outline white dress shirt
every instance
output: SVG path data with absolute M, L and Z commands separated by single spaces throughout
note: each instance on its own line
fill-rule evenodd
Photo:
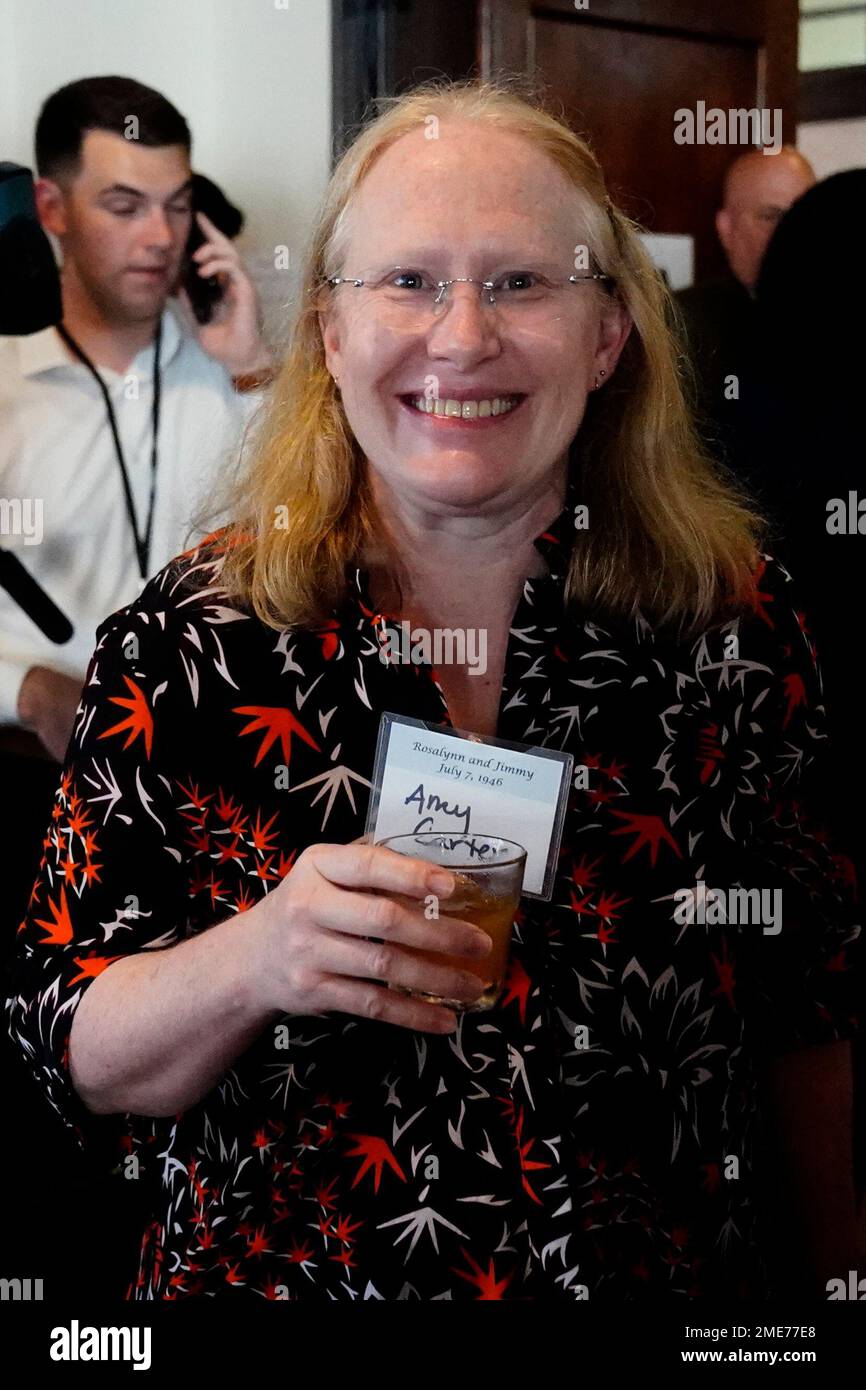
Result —
M 16 699 L 28 668 L 39 664 L 82 680 L 95 644 L 95 629 L 108 615 L 137 598 L 142 584 L 119 466 L 102 393 L 85 364 L 73 359 L 54 327 L 23 337 L 0 337 L 0 546 L 13 552 L 74 625 L 74 636 L 62 646 L 48 640 L 4 590 L 0 589 L 0 724 L 19 723 Z M 213 496 L 222 464 L 238 451 L 246 422 L 261 399 L 258 393 L 238 395 L 226 370 L 205 354 L 169 307 L 164 311 L 160 357 L 161 390 L 156 487 L 148 577 L 222 519 L 216 517 L 204 528 L 190 530 L 198 506 Z M 110 393 L 133 495 L 139 535 L 145 532 L 151 475 L 153 347 L 141 350 L 124 374 L 96 365 Z M 11 534 L 17 523 L 16 498 L 22 504 L 20 514 L 31 535 Z M 39 501 L 42 506 L 42 537 L 38 533 Z

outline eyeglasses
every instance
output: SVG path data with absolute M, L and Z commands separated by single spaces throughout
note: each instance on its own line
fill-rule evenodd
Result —
M 496 309 L 502 321 L 524 326 L 557 317 L 563 306 L 563 298 L 571 286 L 595 282 L 613 283 L 613 277 L 601 273 L 574 275 L 554 280 L 534 270 L 507 271 L 493 279 L 480 280 L 472 277 L 457 277 L 438 281 L 424 271 L 398 266 L 373 279 L 338 276 L 329 277 L 326 282 L 331 287 L 345 285 L 365 291 L 378 310 L 399 325 L 422 327 L 447 310 L 449 292 L 453 284 L 471 284 L 477 287 L 482 305 Z

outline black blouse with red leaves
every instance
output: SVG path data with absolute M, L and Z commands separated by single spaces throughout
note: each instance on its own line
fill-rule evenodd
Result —
M 290 1017 L 263 1031 L 201 1102 L 169 1119 L 127 1115 L 122 1143 L 149 1188 L 151 1213 L 127 1295 L 138 1300 L 220 1295 L 299 1299 L 599 1299 L 766 1294 L 761 1223 L 755 1200 L 756 1066 L 767 1054 L 848 1037 L 854 1028 L 851 865 L 833 851 L 802 791 L 804 769 L 821 752 L 823 711 L 814 651 L 787 572 L 765 557 L 748 608 L 691 641 L 663 637 L 642 619 L 609 622 L 563 611 L 563 580 L 574 530 L 569 506 L 536 543 L 551 572 L 526 582 L 511 627 L 497 733 L 503 740 L 567 749 L 589 769 L 589 786 L 572 789 L 552 901 L 522 901 L 504 995 L 491 1013 L 464 1016 L 455 1035 L 433 1036 L 341 1014 Z M 432 668 L 382 662 L 383 617 L 372 609 L 364 571 L 351 570 L 349 598 L 320 632 L 271 631 L 221 592 L 219 536 L 161 570 L 134 604 L 102 623 L 44 845 L 44 856 L 22 931 L 8 1023 L 49 1098 L 82 1142 L 106 1119 L 89 1114 L 69 1081 L 68 1038 L 77 1005 L 94 978 L 126 954 L 163 949 L 248 909 L 277 884 L 309 844 L 350 841 L 363 834 L 379 719 L 384 710 L 448 725 L 448 709 Z M 682 921 L 683 888 L 781 890 L 782 924 Z

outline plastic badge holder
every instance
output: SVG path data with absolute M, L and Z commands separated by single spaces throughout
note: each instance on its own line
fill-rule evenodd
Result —
M 558 750 L 526 744 L 518 744 L 407 717 L 386 711 L 381 717 L 364 839 L 374 841 L 395 834 L 412 833 L 411 812 L 407 816 L 406 824 L 396 828 L 391 824 L 385 833 L 379 833 L 378 825 L 382 790 L 390 741 L 395 725 L 409 726 L 447 743 L 475 745 L 557 762 L 561 768 L 545 863 L 541 866 L 538 855 L 534 855 L 532 871 L 529 856 L 522 896 L 549 902 L 552 894 L 572 774 L 573 755 Z M 438 831 L 447 829 L 480 830 L 484 833 L 498 835 L 523 843 L 520 824 L 509 824 L 500 817 L 483 808 L 479 813 L 478 825 L 456 827 L 437 824 L 423 829 Z M 464 795 L 467 787 L 461 786 L 458 791 Z M 527 887 L 527 881 L 534 883 L 534 888 Z

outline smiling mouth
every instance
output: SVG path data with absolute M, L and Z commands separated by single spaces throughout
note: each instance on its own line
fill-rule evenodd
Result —
M 416 413 L 441 419 L 469 421 L 487 420 L 503 416 L 514 410 L 526 397 L 522 394 L 512 394 L 504 396 L 460 400 L 453 398 L 432 398 L 421 395 L 407 395 L 399 397 L 405 405 Z

